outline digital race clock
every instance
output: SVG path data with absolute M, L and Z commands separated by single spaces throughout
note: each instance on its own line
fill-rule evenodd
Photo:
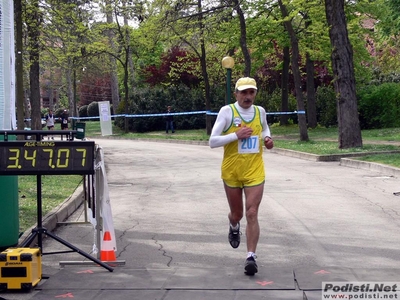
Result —
M 6 142 L 0 142 L 0 175 L 51 175 L 88 174 L 94 174 L 94 142 L 86 141 L 73 142 L 73 141 L 10 141 Z

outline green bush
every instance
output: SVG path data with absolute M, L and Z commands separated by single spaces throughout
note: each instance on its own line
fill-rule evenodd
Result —
M 400 81 L 400 73 L 396 72 L 384 73 L 381 69 L 377 68 L 373 68 L 372 71 L 372 78 L 370 82 L 371 85 L 379 85 L 385 83 L 399 83 Z
M 399 127 L 400 125 L 400 84 L 396 83 L 384 83 L 380 85 L 370 85 L 363 88 L 358 92 L 358 104 L 360 123 L 361 129 L 373 129 Z
M 280 117 L 282 115 L 272 113 L 277 112 L 281 112 L 282 94 L 280 89 L 276 89 L 270 94 L 261 90 L 256 97 L 255 104 L 263 107 L 269 114 L 267 118 L 269 123 L 279 123 Z M 293 95 L 289 95 L 289 101 L 288 99 L 289 105 L 289 111 L 292 112 L 296 110 L 297 105 L 295 97 Z M 287 115 L 288 121 L 290 123 L 297 123 L 297 115 L 293 114 L 289 114 L 291 115 Z
M 212 98 L 211 105 L 211 112 L 219 112 L 220 108 L 224 106 L 226 102 L 225 97 L 226 99 L 226 89 L 216 88 L 212 88 L 211 91 L 211 100 Z M 199 103 L 194 104 L 199 107 L 202 105 L 204 106 L 204 99 Z M 231 102 L 233 103 L 235 101 L 234 98 L 233 91 L 232 94 L 232 98 Z M 201 98 L 196 96 L 196 100 L 200 101 Z
M 84 105 L 80 107 L 78 113 L 79 113 L 79 117 L 88 117 L 88 105 Z
M 173 112 L 205 111 L 204 98 L 201 89 L 191 89 L 183 84 L 178 86 L 156 87 L 136 89 L 131 96 L 129 104 L 129 115 L 157 114 L 165 113 L 168 105 L 172 106 Z M 145 117 L 139 117 L 128 117 L 128 127 L 129 131 L 138 132 L 145 132 L 165 129 L 165 116 Z M 174 116 L 174 125 L 177 130 L 182 129 L 192 129 L 205 128 L 205 114 L 194 114 L 192 115 L 180 115 Z M 114 124 L 124 130 L 125 121 L 123 117 L 115 119 Z M 125 102 L 122 100 L 117 109 L 117 114 L 125 114 Z
M 321 126 L 328 127 L 337 126 L 338 123 L 337 118 L 337 112 L 336 97 L 335 92 L 333 87 L 325 87 L 321 86 L 317 88 L 316 95 L 317 117 L 317 121 Z
M 268 94 L 268 93 L 261 90 L 257 92 L 257 95 L 255 100 L 255 104 L 258 105 L 262 106 L 266 111 L 270 112 L 274 112 L 281 111 L 280 106 L 281 108 L 281 90 L 277 89 L 271 94 Z
M 96 101 L 94 101 L 88 105 L 87 112 L 88 117 L 95 117 L 99 116 L 98 102 Z
M 48 108 L 41 108 L 41 118 L 44 118 L 48 113 Z

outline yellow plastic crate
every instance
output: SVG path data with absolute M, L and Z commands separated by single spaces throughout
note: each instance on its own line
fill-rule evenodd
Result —
M 8 290 L 12 289 L 29 290 L 40 282 L 42 275 L 41 253 L 39 248 L 8 248 L 8 249 L 0 253 L 0 290 Z

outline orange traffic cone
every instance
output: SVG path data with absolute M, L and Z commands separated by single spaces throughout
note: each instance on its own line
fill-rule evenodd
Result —
M 105 231 L 102 244 L 100 256 L 100 260 L 103 261 L 116 261 L 116 257 L 115 253 L 111 240 L 111 235 L 109 231 Z

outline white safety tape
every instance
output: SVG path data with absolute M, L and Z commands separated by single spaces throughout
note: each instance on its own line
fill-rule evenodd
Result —
M 180 112 L 172 113 L 144 114 L 138 114 L 130 115 L 126 114 L 112 115 L 110 116 L 111 118 L 122 117 L 132 118 L 149 117 L 172 116 L 187 115 L 203 114 L 212 115 L 218 115 L 218 112 L 204 111 L 195 111 L 191 112 Z M 265 114 L 270 115 L 279 115 L 300 114 L 305 114 L 305 111 L 295 111 L 291 112 L 268 112 Z M 97 119 L 101 118 L 98 116 L 94 116 L 96 117 L 70 117 L 70 119 L 79 120 Z

